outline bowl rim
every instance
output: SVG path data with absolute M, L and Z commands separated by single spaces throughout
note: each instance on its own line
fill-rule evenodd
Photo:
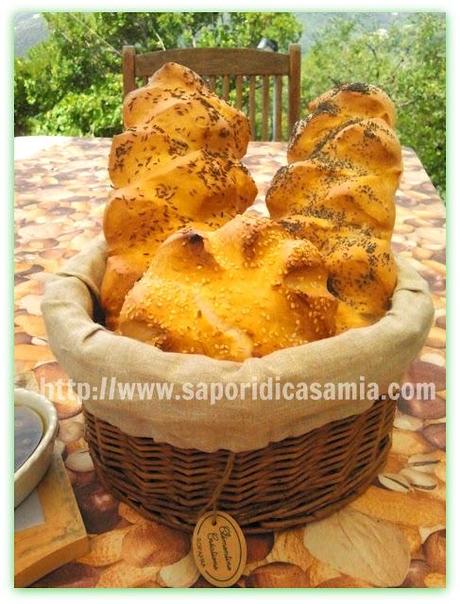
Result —
M 42 395 L 36 392 L 22 388 L 14 388 L 14 406 L 18 405 L 27 406 L 37 412 L 41 416 L 42 420 L 45 424 L 45 429 L 42 438 L 36 448 L 30 456 L 20 467 L 14 474 L 14 480 L 15 484 L 23 477 L 44 453 L 50 443 L 56 438 L 58 429 L 58 418 L 56 409 L 49 399 Z M 27 401 L 32 401 L 37 405 L 30 405 Z M 17 397 L 22 398 L 21 402 L 17 402 Z

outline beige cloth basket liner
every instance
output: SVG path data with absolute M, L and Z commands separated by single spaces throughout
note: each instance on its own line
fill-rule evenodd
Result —
M 245 400 L 221 400 L 212 405 L 206 400 L 174 400 L 184 383 L 251 383 L 255 377 L 260 383 L 270 377 L 283 383 L 358 383 L 361 376 L 369 383 L 374 381 L 384 393 L 390 383 L 399 381 L 407 367 L 422 347 L 433 320 L 433 306 L 426 282 L 405 260 L 398 259 L 398 282 L 393 298 L 391 310 L 377 323 L 369 327 L 353 329 L 334 337 L 295 347 L 277 351 L 262 358 L 250 358 L 243 362 L 221 361 L 204 356 L 165 352 L 144 343 L 113 333 L 93 320 L 94 305 L 99 300 L 99 290 L 106 264 L 106 246 L 104 242 L 98 242 L 72 258 L 59 274 L 47 283 L 42 308 L 51 348 L 60 364 L 72 379 L 98 389 L 102 378 L 116 378 L 119 382 L 152 383 L 168 381 L 175 385 L 172 400 L 140 400 L 137 395 L 130 400 L 88 400 L 83 403 L 91 413 L 131 435 L 151 438 L 182 448 L 192 448 L 207 452 L 224 449 L 236 452 L 261 448 L 272 442 L 304 434 L 329 422 L 363 412 L 371 406 L 372 400 L 253 400 L 250 396 Z

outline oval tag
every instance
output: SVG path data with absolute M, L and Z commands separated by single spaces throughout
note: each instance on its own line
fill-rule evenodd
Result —
M 240 577 L 246 564 L 247 554 L 247 545 L 242 531 L 238 524 L 229 514 L 219 511 L 215 513 L 211 511 L 200 517 L 194 530 L 192 540 L 192 546 L 195 562 L 202 576 L 211 584 L 218 587 L 228 587 L 236 583 Z

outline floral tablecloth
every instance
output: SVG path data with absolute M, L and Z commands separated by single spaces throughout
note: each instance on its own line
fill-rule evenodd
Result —
M 394 251 L 408 259 L 430 284 L 436 311 L 435 320 L 423 350 L 408 372 L 408 382 L 435 382 L 437 393 L 435 401 L 401 400 L 398 405 L 392 448 L 385 470 L 367 492 L 334 516 L 314 524 L 276 533 L 248 537 L 248 562 L 238 587 L 367 587 L 376 586 L 437 587 L 445 585 L 445 322 L 445 209 L 414 151 L 404 149 L 405 172 L 397 197 L 397 220 L 393 238 Z M 48 346 L 40 306 L 46 277 L 101 233 L 101 221 L 109 185 L 106 167 L 110 139 L 74 138 L 16 162 L 15 339 L 16 384 L 36 390 L 41 379 L 50 384 L 66 377 Z M 72 391 L 64 389 L 53 397 L 61 425 L 56 446 L 62 453 L 91 542 L 91 553 L 55 571 L 34 584 L 41 587 L 210 587 L 198 574 L 191 554 L 189 536 L 146 520 L 107 493 L 97 481 L 83 435 L 81 404 Z M 251 143 L 245 162 L 258 183 L 261 200 L 275 170 L 285 163 L 285 146 L 281 143 Z

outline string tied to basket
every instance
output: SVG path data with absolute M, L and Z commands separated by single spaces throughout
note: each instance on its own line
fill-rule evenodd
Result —
M 216 484 L 213 491 L 211 496 L 207 504 L 199 511 L 198 518 L 205 513 L 210 509 L 212 509 L 213 515 L 213 523 L 217 522 L 216 521 L 218 507 L 218 503 L 222 492 L 231 475 L 234 465 L 236 454 L 233 452 L 229 452 L 227 459 L 225 468 L 220 478 Z

